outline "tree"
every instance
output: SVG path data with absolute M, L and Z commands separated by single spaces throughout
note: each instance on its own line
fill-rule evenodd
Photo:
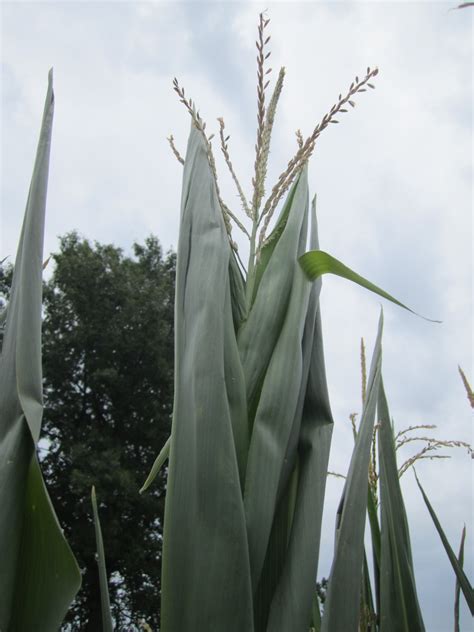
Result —
M 138 492 L 170 431 L 173 387 L 173 319 L 175 254 L 164 257 L 158 240 L 150 236 L 143 245 L 134 244 L 134 257 L 126 257 L 121 250 L 111 245 L 91 244 L 73 232 L 60 239 L 60 252 L 53 256 L 56 268 L 44 289 L 43 356 L 45 408 L 41 448 L 42 469 L 62 526 L 83 572 L 83 585 L 64 623 L 63 630 L 101 630 L 100 596 L 95 555 L 96 550 L 89 497 L 92 484 L 96 487 L 105 545 L 112 607 L 117 630 L 134 630 L 142 618 L 156 630 L 159 617 L 161 526 L 163 517 L 165 474 L 161 474 L 147 494 L 140 496 Z
M 7 257 L 0 261 L 0 354 L 2 349 L 4 328 L 6 320 L 6 308 L 9 299 L 13 273 L 13 266 L 9 263 L 4 263 L 7 261 Z

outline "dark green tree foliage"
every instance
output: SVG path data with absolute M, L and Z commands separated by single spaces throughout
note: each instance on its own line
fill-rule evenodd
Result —
M 143 246 L 134 244 L 134 257 L 126 257 L 120 249 L 110 245 L 92 244 L 72 232 L 60 240 L 60 254 L 53 255 L 54 271 L 44 290 L 43 356 L 45 408 L 41 454 L 44 475 L 59 518 L 83 573 L 83 586 L 64 623 L 64 630 L 99 631 L 101 627 L 99 583 L 95 554 L 96 548 L 90 501 L 90 486 L 96 486 L 110 581 L 110 596 L 117 630 L 135 630 L 141 618 L 157 630 L 159 611 L 161 540 L 165 477 L 161 475 L 147 494 L 140 496 L 138 492 L 170 431 L 173 384 L 173 317 L 175 254 L 164 257 L 157 238 L 148 238 Z
M 6 308 L 9 297 L 13 274 L 13 266 L 8 262 L 7 258 L 0 261 L 0 353 L 2 348 L 4 328 L 6 317 Z

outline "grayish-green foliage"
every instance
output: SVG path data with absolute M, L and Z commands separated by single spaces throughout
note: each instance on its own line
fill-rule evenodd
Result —
M 379 387 L 378 416 L 380 426 L 378 434 L 379 446 L 381 512 L 381 553 L 380 576 L 380 632 L 424 632 L 425 628 L 418 601 L 416 588 L 407 517 L 400 486 L 392 427 L 382 380 Z
M 334 556 L 329 582 L 322 625 L 322 632 L 347 632 L 358 629 L 362 570 L 364 554 L 364 535 L 368 485 L 368 471 L 381 369 L 381 344 L 383 321 L 381 314 L 378 333 L 374 349 L 368 382 L 367 395 L 359 430 L 336 519 L 336 540 Z
M 246 450 L 246 418 L 239 416 L 244 386 L 235 339 L 226 335 L 226 330 L 234 331 L 228 270 L 230 249 L 201 137 L 194 129 L 189 141 L 184 174 L 176 284 L 175 337 L 175 396 L 165 517 L 162 583 L 162 631 L 201 629 L 252 630 L 252 599 L 245 523 L 238 456 Z
M 80 575 L 78 567 L 61 530 L 44 484 L 36 453 L 36 446 L 39 440 L 43 410 L 41 351 L 41 321 L 43 242 L 49 161 L 54 104 L 52 76 L 50 72 L 42 126 L 15 266 L 0 361 L 0 500 L 2 507 L 0 522 L 0 629 L 25 632 L 36 630 L 40 624 L 45 631 L 57 629 L 80 585 Z
M 451 547 L 438 518 L 436 513 L 429 500 L 415 472 L 415 478 L 429 512 L 452 566 L 472 616 L 474 616 L 474 591 L 470 582 L 466 575 L 462 566 Z
M 175 397 L 165 518 L 162 611 L 162 630 L 190 629 L 265 630 L 307 630 L 310 624 L 314 581 L 319 550 L 319 537 L 332 423 L 325 380 L 319 308 L 320 283 L 310 284 L 297 260 L 304 252 L 309 226 L 307 173 L 304 169 L 290 193 L 274 234 L 269 237 L 271 248 L 258 264 L 256 289 L 249 312 L 245 308 L 244 286 L 228 241 L 202 137 L 195 128 L 190 135 L 184 173 L 176 293 Z M 317 246 L 316 218 L 313 211 L 311 241 Z M 199 582 L 201 573 L 208 581 Z

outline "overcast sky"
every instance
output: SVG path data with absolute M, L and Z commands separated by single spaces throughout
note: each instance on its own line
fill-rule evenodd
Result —
M 58 237 L 75 228 L 88 239 L 120 245 L 126 252 L 152 232 L 166 249 L 177 246 L 181 167 L 169 150 L 165 137 L 173 132 L 178 148 L 184 154 L 190 118 L 171 89 L 174 75 L 197 103 L 209 129 L 217 131 L 216 117 L 225 116 L 233 163 L 249 193 L 254 159 L 255 127 L 255 36 L 259 10 L 269 9 L 273 74 L 284 64 L 288 73 L 276 120 L 269 172 L 270 187 L 296 149 L 294 131 L 300 127 L 306 136 L 358 73 L 362 77 L 368 65 L 380 67 L 376 90 L 357 96 L 357 106 L 322 134 L 310 164 L 310 194 L 318 193 L 320 246 L 425 316 L 443 320 L 439 326 L 385 303 L 384 381 L 396 428 L 419 424 L 438 424 L 437 437 L 472 441 L 472 417 L 457 369 L 459 363 L 472 379 L 472 11 L 449 11 L 454 2 L 209 3 L 63 2 L 1 2 L 1 189 L 0 259 L 16 251 L 36 148 L 49 68 L 53 65 L 56 103 L 48 198 L 45 253 L 58 251 Z M 369 350 L 374 342 L 380 299 L 338 278 L 325 278 L 322 303 L 329 388 L 336 422 L 330 468 L 346 472 L 353 443 L 348 415 L 360 410 L 358 341 L 365 336 Z M 402 478 L 410 524 L 420 600 L 428 631 L 446 632 L 453 628 L 454 576 L 410 472 Z M 468 525 L 468 570 L 472 578 L 473 526 L 471 461 L 464 450 L 456 450 L 449 461 L 421 461 L 417 471 L 456 550 L 464 521 Z M 330 479 L 319 575 L 328 575 L 332 551 L 334 516 L 342 486 L 340 480 Z M 220 169 L 223 194 L 230 207 L 238 211 L 238 200 L 224 170 Z M 466 631 L 472 622 L 463 609 Z

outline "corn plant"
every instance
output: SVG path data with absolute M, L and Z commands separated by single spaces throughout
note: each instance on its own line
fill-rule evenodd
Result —
M 267 17 L 260 15 L 257 44 L 257 136 L 252 195 L 247 198 L 231 162 L 224 120 L 219 118 L 220 147 L 237 189 L 243 212 L 242 220 L 222 199 L 211 140 L 195 104 L 175 79 L 173 87 L 191 116 L 192 124 L 185 159 L 169 137 L 172 152 L 184 166 L 176 286 L 175 321 L 175 390 L 172 432 L 141 491 L 145 491 L 164 462 L 169 459 L 164 532 L 162 586 L 162 631 L 244 632 L 412 632 L 425 630 L 417 596 L 407 517 L 400 488 L 394 435 L 382 378 L 382 313 L 363 397 L 364 406 L 336 519 L 334 556 L 322 613 L 315 591 L 323 506 L 333 423 L 326 382 L 319 299 L 322 274 L 331 273 L 346 278 L 407 309 L 397 300 L 319 248 L 315 197 L 309 205 L 308 163 L 320 134 L 355 104 L 354 97 L 372 86 L 378 70 L 369 68 L 361 80 L 358 76 L 306 139 L 297 131 L 298 149 L 266 198 L 265 185 L 272 130 L 286 70 L 281 69 L 267 105 Z M 41 284 L 45 206 L 54 99 L 50 77 L 41 133 L 16 262 L 10 303 L 0 319 L 6 323 L 0 360 L 0 500 L 4 509 L 0 517 L 0 632 L 56 631 L 80 585 L 80 572 L 60 528 L 42 478 L 36 452 L 42 416 L 41 369 Z M 457 577 L 455 615 L 458 625 L 460 590 L 474 613 L 473 589 L 463 570 L 464 535 L 456 558 L 421 485 L 420 489 Z M 91 495 L 97 542 L 104 630 L 113 630 L 108 594 L 105 555 L 94 488 Z M 231 233 L 235 224 L 249 239 L 249 260 L 245 267 Z M 372 587 L 363 539 L 367 512 L 372 536 L 374 579 Z M 378 429 L 379 499 L 374 484 L 374 429 Z M 276 222 L 273 217 L 286 194 Z
M 164 531 L 161 614 L 163 632 L 185 630 L 308 631 L 310 625 L 325 632 L 358 630 L 370 459 L 376 408 L 388 424 L 381 379 L 382 316 L 374 350 L 362 418 L 338 514 L 335 551 L 323 616 L 313 600 L 327 469 L 333 422 L 327 394 L 319 301 L 322 274 L 333 273 L 357 283 L 403 307 L 401 303 L 319 248 L 315 198 L 310 211 L 308 187 L 308 162 L 320 134 L 355 104 L 355 96 L 371 87 L 378 70 L 369 68 L 361 80 L 358 76 L 306 139 L 297 131 L 298 149 L 265 200 L 265 183 L 272 128 L 286 70 L 281 69 L 270 100 L 266 104 L 268 21 L 261 13 L 257 41 L 257 134 L 252 196 L 247 199 L 231 162 L 224 120 L 218 118 L 221 151 L 235 183 L 243 211 L 242 219 L 222 200 L 211 139 L 195 104 L 175 78 L 173 87 L 193 120 L 184 160 L 170 135 L 169 141 L 174 154 L 184 167 L 177 266 L 175 317 L 175 391 L 172 433 L 143 488 L 149 485 L 160 466 L 169 458 Z M 415 591 L 405 516 L 387 438 L 380 456 L 386 464 L 381 486 L 387 499 L 382 513 L 380 602 L 386 615 L 380 618 L 380 630 L 389 630 L 395 619 L 400 630 L 424 630 Z M 249 239 L 249 261 L 244 267 L 232 234 L 234 223 Z M 404 561 L 399 577 L 392 574 L 400 554 Z M 271 226 L 279 201 L 288 193 L 278 218 Z M 304 254 L 309 238 L 311 251 Z M 399 606 L 408 603 L 399 616 Z

